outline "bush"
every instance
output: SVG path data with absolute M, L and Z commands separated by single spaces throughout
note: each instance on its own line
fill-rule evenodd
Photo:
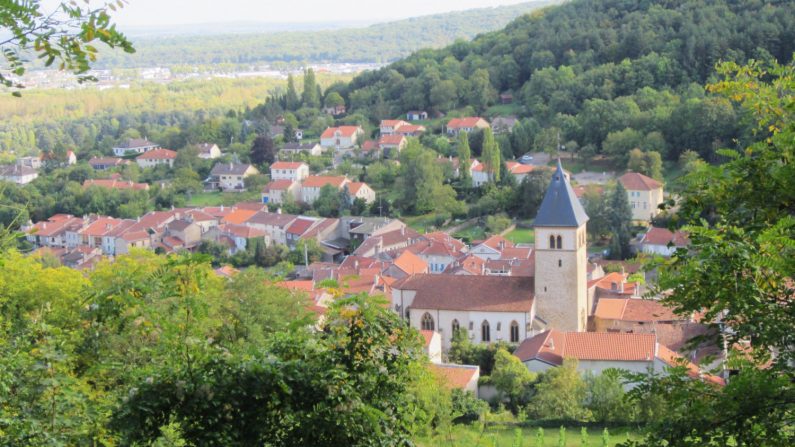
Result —
M 473 393 L 454 388 L 452 391 L 452 413 L 454 417 L 453 423 L 470 423 L 480 419 L 482 415 L 486 413 L 489 408 L 486 402 L 477 398 Z

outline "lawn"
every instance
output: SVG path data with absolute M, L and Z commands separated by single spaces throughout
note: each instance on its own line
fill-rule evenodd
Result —
M 437 213 L 430 213 L 425 215 L 413 216 L 404 216 L 402 219 L 409 227 L 422 234 L 435 231 L 437 230 Z
M 450 435 L 427 437 L 417 439 L 417 445 L 421 447 L 451 446 L 462 447 L 515 447 L 515 428 L 499 426 L 490 426 L 485 429 L 484 433 L 480 433 L 477 425 L 455 425 Z M 537 428 L 527 427 L 522 429 L 522 440 L 521 447 L 554 447 L 559 445 L 559 429 L 551 428 L 545 428 L 543 434 L 543 442 L 537 442 Z M 608 446 L 614 446 L 628 440 L 638 440 L 641 436 L 626 429 L 614 428 L 609 430 L 609 441 Z M 579 447 L 583 445 L 581 438 L 580 428 L 575 427 L 566 429 L 565 440 L 565 447 Z M 602 447 L 602 429 L 589 428 L 587 446 L 594 447 Z
M 484 240 L 487 237 L 484 229 L 482 226 L 475 225 L 471 225 L 457 232 L 452 235 L 454 238 L 461 239 L 467 242 L 471 243 L 474 241 Z
M 534 243 L 534 230 L 529 228 L 517 228 L 505 235 L 505 238 L 509 240 L 515 244 L 530 244 Z
M 193 194 L 191 198 L 188 202 L 188 206 L 198 207 L 209 206 L 221 206 L 219 205 L 230 206 L 242 202 L 257 202 L 261 201 L 261 197 L 260 193 L 256 192 L 226 193 L 216 192 L 203 192 L 201 193 Z

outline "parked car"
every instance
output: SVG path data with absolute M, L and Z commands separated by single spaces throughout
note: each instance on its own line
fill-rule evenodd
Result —
M 533 160 L 533 156 L 529 155 L 530 154 L 526 154 L 522 156 L 519 161 L 522 164 L 530 164 Z

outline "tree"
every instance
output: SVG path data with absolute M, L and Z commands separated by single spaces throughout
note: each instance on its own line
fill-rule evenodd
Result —
M 644 152 L 636 148 L 629 151 L 629 158 L 627 166 L 627 171 L 637 172 L 659 180 L 662 180 L 662 159 L 659 152 L 653 151 Z
M 633 421 L 634 409 L 630 401 L 625 398 L 625 392 L 621 374 L 618 370 L 608 369 L 597 375 L 588 373 L 584 378 L 587 385 L 587 393 L 585 401 L 585 407 L 590 410 L 596 422 L 604 423 L 621 422 L 625 423 Z
M 535 217 L 550 183 L 552 173 L 547 170 L 534 170 L 523 179 L 516 190 L 514 201 L 512 208 L 521 218 L 531 218 Z
M 320 97 L 318 93 L 318 87 L 316 81 L 314 70 L 312 68 L 308 68 L 304 73 L 304 88 L 302 94 L 302 101 L 303 107 L 316 109 L 320 107 Z
M 292 74 L 288 74 L 287 82 L 286 105 L 286 109 L 292 111 L 297 111 L 300 107 L 300 100 L 295 86 L 295 82 L 294 78 Z
M 401 175 L 397 178 L 401 189 L 404 193 L 399 201 L 404 210 L 411 210 L 418 213 L 425 213 L 433 210 L 444 211 L 457 214 L 463 212 L 463 204 L 457 200 L 455 192 L 450 185 L 443 184 L 443 175 L 439 164 L 435 162 L 435 157 L 432 151 L 425 148 L 415 140 L 411 140 L 399 155 Z
M 344 106 L 345 102 L 343 98 L 339 93 L 335 91 L 331 91 L 325 96 L 324 104 L 326 108 L 334 108 Z
M 340 196 L 340 191 L 332 185 L 324 185 L 320 190 L 318 196 L 311 206 L 318 212 L 318 214 L 324 217 L 338 217 L 340 214 L 340 209 L 342 208 Z
M 494 357 L 494 369 L 491 375 L 491 380 L 497 390 L 509 400 L 509 408 L 515 412 L 526 403 L 529 395 L 529 386 L 537 379 L 537 375 L 529 371 L 525 365 L 515 356 L 504 349 L 498 349 Z
M 621 183 L 617 182 L 610 192 L 606 199 L 607 211 L 607 224 L 610 230 L 611 235 L 610 252 L 610 259 L 627 259 L 632 256 L 630 245 L 631 236 L 630 229 L 632 218 L 632 211 L 629 204 L 627 193 Z
M 464 187 L 471 187 L 471 175 L 469 169 L 471 162 L 471 150 L 469 144 L 469 137 L 467 131 L 460 131 L 458 137 L 458 142 L 456 148 L 457 154 L 459 161 L 459 165 L 461 181 Z
M 133 44 L 120 32 L 111 21 L 110 12 L 123 4 L 106 4 L 100 7 L 94 7 L 73 2 L 60 2 L 50 11 L 45 11 L 41 2 L 26 2 L 13 0 L 0 5 L 0 32 L 3 36 L 0 45 L 3 49 L 4 65 L 0 71 L 0 85 L 10 88 L 21 89 L 25 86 L 15 81 L 7 72 L 19 77 L 25 74 L 29 52 L 44 61 L 45 66 L 49 67 L 56 63 L 61 70 L 66 70 L 78 75 L 78 82 L 83 82 L 96 79 L 86 75 L 98 54 L 98 49 L 94 46 L 95 42 L 100 42 L 111 48 L 120 48 L 129 53 L 134 52 Z M 18 97 L 21 93 L 16 89 L 11 93 Z
M 276 148 L 270 136 L 266 135 L 258 135 L 252 143 L 250 154 L 251 162 L 257 165 L 262 166 L 266 164 L 270 164 L 274 162 L 276 158 Z
M 489 177 L 490 181 L 497 182 L 500 180 L 501 161 L 501 152 L 496 142 L 491 128 L 486 128 L 483 132 L 483 139 L 482 158 L 485 169 Z
M 647 446 L 669 445 L 676 446 L 714 445 L 765 446 L 792 445 L 795 441 L 790 419 L 795 406 L 793 375 L 795 314 L 792 310 L 792 279 L 795 275 L 795 229 L 792 206 L 795 201 L 795 98 L 792 66 L 751 64 L 745 67 L 728 62 L 719 68 L 723 79 L 710 86 L 710 90 L 737 102 L 756 124 L 755 141 L 744 151 L 719 151 L 726 161 L 718 166 L 701 165 L 685 177 L 679 215 L 690 238 L 690 248 L 678 251 L 660 266 L 659 288 L 672 292 L 662 301 L 682 315 L 699 309 L 705 322 L 714 322 L 715 333 L 708 338 L 719 346 L 748 346 L 730 355 L 728 367 L 735 372 L 725 387 L 717 387 L 708 382 L 689 379 L 683 366 L 669 377 L 634 377 L 640 384 L 631 396 L 641 402 L 652 396 L 660 398 L 665 410 L 649 424 L 649 435 L 639 444 Z
M 535 387 L 536 393 L 533 397 L 529 407 L 530 412 L 537 418 L 544 419 L 580 421 L 587 420 L 589 413 L 582 405 L 586 396 L 586 385 L 577 369 L 577 361 L 573 359 L 566 359 L 561 366 L 552 368 L 539 375 L 539 380 Z

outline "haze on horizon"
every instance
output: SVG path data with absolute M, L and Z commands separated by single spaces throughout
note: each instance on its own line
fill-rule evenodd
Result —
M 400 2 L 377 0 L 339 0 L 332 2 L 321 0 L 262 1 L 251 0 L 127 0 L 127 5 L 114 14 L 114 20 L 122 31 L 127 28 L 175 26 L 237 22 L 258 23 L 321 23 L 384 22 L 440 13 L 480 8 L 512 5 L 527 2 L 532 0 L 405 0 Z M 60 0 L 42 0 L 46 11 L 58 4 Z M 95 0 L 91 0 L 92 4 L 100 4 Z

